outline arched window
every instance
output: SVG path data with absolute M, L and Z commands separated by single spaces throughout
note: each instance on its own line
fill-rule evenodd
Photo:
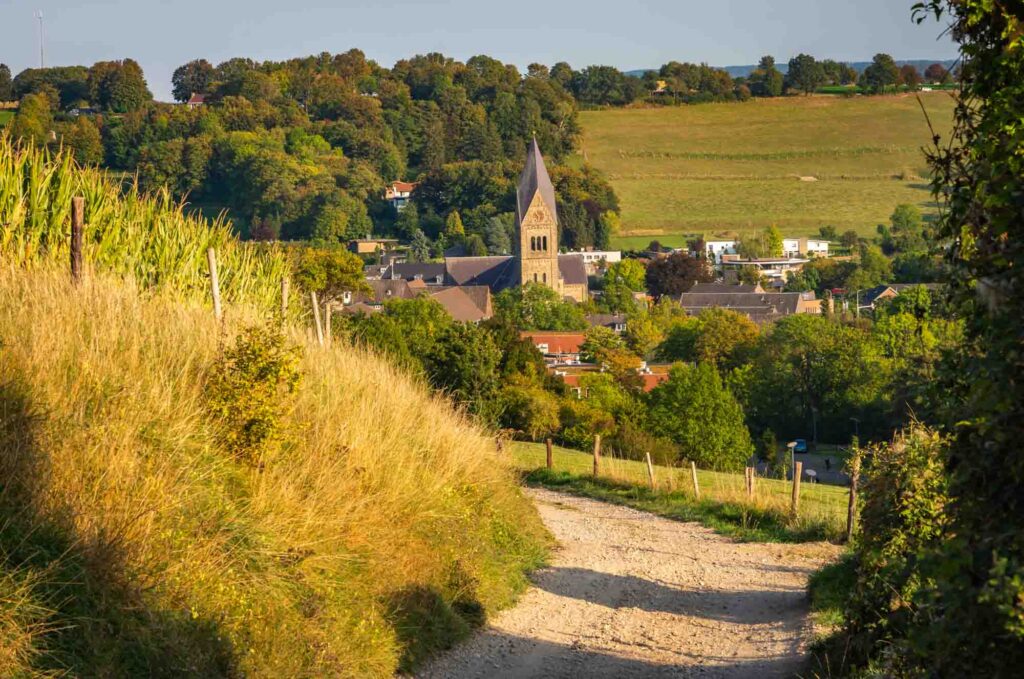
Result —
M 543 236 L 542 241 L 542 250 L 546 252 L 548 249 L 548 240 L 547 236 Z
M 547 278 L 546 273 L 544 273 L 542 274 L 543 278 L 543 282 L 546 284 L 547 282 Z
M 533 277 L 535 283 L 538 282 L 538 276 L 536 272 L 535 274 L 534 272 Z

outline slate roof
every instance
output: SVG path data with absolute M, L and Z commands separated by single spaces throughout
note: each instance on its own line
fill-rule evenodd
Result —
M 402 262 L 389 265 L 380 274 L 382 278 L 387 279 L 392 277 L 407 280 L 413 280 L 419 278 L 429 285 L 443 284 L 446 272 L 446 266 L 442 263 L 427 263 Z M 440 283 L 435 283 L 440 276 Z
M 587 271 L 583 256 L 578 254 L 560 254 L 558 257 L 559 270 L 564 283 L 572 285 L 585 284 L 588 282 Z
M 801 302 L 809 299 L 802 293 L 700 293 L 687 292 L 680 295 L 680 304 L 689 313 L 696 313 L 709 308 L 725 308 L 749 315 L 754 321 L 763 322 L 779 317 L 797 313 Z
M 468 286 L 462 287 L 455 286 L 442 288 L 431 294 L 431 298 L 440 303 L 454 320 L 458 322 L 478 322 L 491 317 L 490 290 L 484 286 Z
M 371 289 L 371 293 L 357 293 L 352 301 L 373 304 L 381 304 L 390 299 L 413 299 L 418 293 L 411 289 L 409 283 L 402 279 L 379 279 L 365 281 Z
M 586 316 L 587 322 L 592 326 L 600 326 L 612 328 L 617 325 L 624 325 L 627 321 L 625 314 L 592 314 Z
M 557 222 L 555 190 L 548 173 L 535 136 L 528 149 L 525 166 L 517 188 L 517 209 L 516 218 L 517 224 L 521 222 L 535 195 L 538 191 Z
M 514 258 L 510 256 L 488 256 L 484 257 L 455 257 L 446 259 L 444 265 L 447 271 L 446 284 L 463 286 L 472 285 L 483 285 L 488 287 L 492 292 L 496 293 L 508 288 L 513 287 L 517 284 L 517 272 Z

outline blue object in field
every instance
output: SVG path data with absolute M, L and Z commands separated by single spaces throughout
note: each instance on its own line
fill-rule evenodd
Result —
M 808 448 L 807 443 L 805 439 L 795 439 L 795 443 L 794 450 L 795 453 L 808 453 Z

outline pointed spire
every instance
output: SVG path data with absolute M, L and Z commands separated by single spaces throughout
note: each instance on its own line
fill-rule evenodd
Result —
M 546 206 L 557 219 L 555 191 L 547 171 L 536 137 L 534 136 L 528 149 L 525 165 L 519 183 L 517 191 L 517 221 L 520 223 L 538 191 Z

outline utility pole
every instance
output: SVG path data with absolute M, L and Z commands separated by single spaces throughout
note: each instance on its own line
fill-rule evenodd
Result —
M 39 53 L 40 69 L 45 68 L 44 47 L 43 10 L 37 10 L 34 14 L 34 16 L 37 20 L 38 24 L 39 44 Z

